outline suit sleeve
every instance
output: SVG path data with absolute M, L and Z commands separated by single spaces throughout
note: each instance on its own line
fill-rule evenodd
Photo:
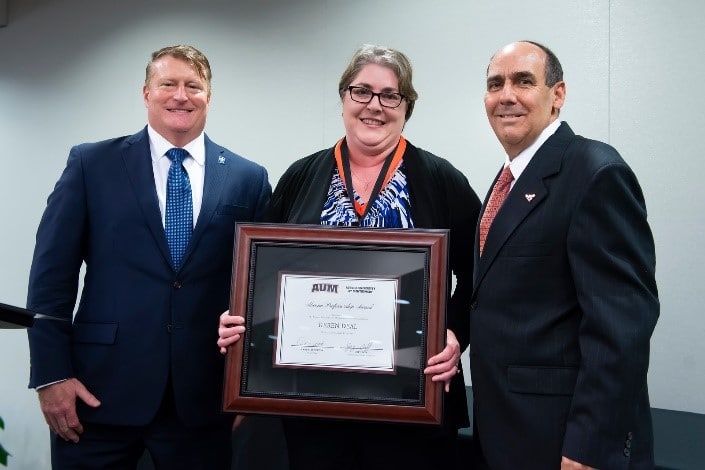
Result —
M 264 220 L 271 201 L 272 191 L 271 185 L 270 185 L 267 171 L 262 166 L 261 170 L 260 181 L 260 189 L 255 208 L 254 222 L 260 222 Z
M 639 417 L 649 412 L 639 408 L 645 403 L 650 338 L 660 312 L 655 277 L 655 250 L 642 193 L 635 176 L 625 163 L 612 163 L 599 168 L 594 174 L 572 219 L 567 238 L 567 248 L 578 301 L 582 316 L 579 329 L 579 345 L 582 358 L 566 428 L 562 455 L 601 468 L 614 468 L 615 452 L 622 454 L 626 436 L 638 435 L 640 426 Z
M 67 165 L 49 198 L 37 232 L 34 254 L 29 278 L 27 308 L 47 317 L 37 318 L 33 327 L 28 330 L 31 369 L 29 386 L 34 387 L 74 376 L 70 356 L 71 324 L 77 294 L 79 273 L 82 264 L 87 230 L 86 204 L 81 155 L 77 146 L 70 151 Z

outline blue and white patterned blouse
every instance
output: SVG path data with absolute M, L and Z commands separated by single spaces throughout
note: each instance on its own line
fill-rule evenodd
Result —
M 397 169 L 387 184 L 380 192 L 377 198 L 372 202 L 372 206 L 367 210 L 363 219 L 359 218 L 350 199 L 344 183 L 336 166 L 334 170 L 331 182 L 321 215 L 321 225 L 352 226 L 383 228 L 414 228 L 411 212 L 411 205 L 403 162 Z M 359 203 L 359 197 L 353 188 L 354 197 Z

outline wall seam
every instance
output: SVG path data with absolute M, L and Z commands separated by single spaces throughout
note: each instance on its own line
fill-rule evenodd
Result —
M 607 34 L 608 42 L 608 64 L 607 77 L 608 83 L 607 106 L 607 116 L 608 132 L 607 137 L 610 144 L 612 143 L 611 135 L 612 137 L 612 108 L 611 104 L 612 88 L 611 72 L 612 70 L 612 13 L 612 0 L 608 0 L 608 30 Z

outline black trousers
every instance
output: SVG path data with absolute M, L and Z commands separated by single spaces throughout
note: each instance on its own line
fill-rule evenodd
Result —
M 307 419 L 301 418 L 283 418 L 283 426 L 287 444 L 290 470 L 345 470 L 349 469 L 382 470 L 409 470 L 454 469 L 457 450 L 457 431 L 438 427 L 418 425 Z
M 84 430 L 78 443 L 67 442 L 52 432 L 51 439 L 52 469 L 60 470 L 134 470 L 145 450 L 149 453 L 156 470 L 230 470 L 232 457 L 231 442 L 232 417 L 226 416 L 215 425 L 199 427 L 188 427 L 179 419 L 174 403 L 170 385 L 159 410 L 152 422 L 144 426 L 120 426 L 83 422 Z

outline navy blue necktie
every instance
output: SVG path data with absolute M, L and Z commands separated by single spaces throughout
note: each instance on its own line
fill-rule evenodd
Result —
M 193 221 L 192 192 L 188 175 L 182 164 L 183 160 L 189 155 L 186 150 L 179 148 L 172 148 L 166 152 L 166 156 L 172 161 L 168 174 L 167 183 L 165 229 L 174 269 L 179 270 L 192 233 Z

